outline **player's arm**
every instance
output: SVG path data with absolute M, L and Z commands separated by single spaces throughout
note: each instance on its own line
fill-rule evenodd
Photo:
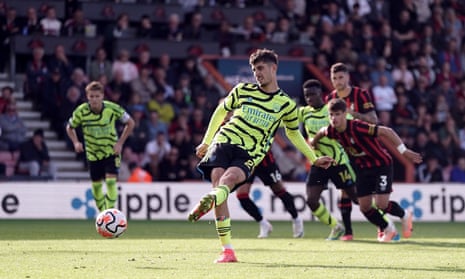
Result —
M 215 134 L 216 133 L 223 122 L 228 113 L 228 111 L 224 108 L 223 104 L 219 104 L 216 108 L 210 120 L 208 127 L 201 144 L 200 145 L 196 147 L 196 154 L 200 159 L 204 156 L 207 151 L 208 147 L 211 143 Z
M 122 147 L 127 139 L 134 129 L 135 123 L 131 116 L 126 112 L 125 112 L 121 118 L 121 121 L 125 124 L 122 132 L 117 142 L 114 147 L 114 150 L 115 154 L 120 154 L 122 150 Z
M 66 130 L 67 134 L 71 141 L 72 141 L 75 152 L 79 153 L 84 151 L 83 145 L 82 144 L 79 140 L 76 132 L 74 126 L 73 128 L 69 122 L 67 123 Z
M 411 161 L 415 163 L 421 163 L 422 161 L 422 156 L 418 153 L 411 150 L 405 146 L 405 145 L 397 133 L 390 128 L 385 126 L 377 126 L 377 136 L 383 138 L 387 139 L 389 141 L 395 146 L 397 146 L 397 150 L 405 157 Z
M 304 154 L 310 161 L 313 165 L 320 167 L 326 168 L 330 166 L 333 162 L 333 159 L 327 156 L 325 156 L 317 158 L 315 154 L 311 148 L 308 145 L 302 135 L 298 129 L 291 129 L 287 127 L 286 127 L 285 131 L 287 136 L 294 146 Z
M 321 139 L 322 138 L 326 136 L 327 136 L 327 127 L 323 127 L 313 136 L 315 137 L 311 138 L 309 142 L 313 149 L 318 149 L 318 144 Z
M 376 124 L 378 121 L 378 119 L 375 111 L 373 110 L 366 112 L 367 113 L 356 112 L 348 109 L 348 113 L 349 113 L 356 119 L 358 119 L 369 123 Z

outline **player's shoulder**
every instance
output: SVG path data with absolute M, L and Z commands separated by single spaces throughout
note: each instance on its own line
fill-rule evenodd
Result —
M 83 102 L 85 103 L 82 103 L 75 108 L 75 112 L 82 112 L 90 110 L 90 108 L 87 102 Z
M 120 110 L 124 109 L 118 104 L 107 100 L 104 100 L 103 103 L 104 107 L 107 108 L 111 109 L 112 110 Z

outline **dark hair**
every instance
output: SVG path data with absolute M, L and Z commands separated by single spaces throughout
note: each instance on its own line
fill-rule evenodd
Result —
M 310 79 L 304 82 L 302 87 L 305 88 L 303 89 L 315 87 L 321 90 L 322 90 L 322 86 L 320 82 L 321 81 L 319 81 L 315 79 Z
M 331 71 L 330 69 L 331 74 L 333 74 L 339 72 L 343 72 L 347 73 L 349 72 L 349 68 L 343 63 L 339 62 L 340 63 L 336 63 L 331 66 Z
M 347 108 L 346 102 L 342 99 L 338 98 L 334 99 L 333 99 L 328 102 L 328 109 L 330 112 L 334 112 L 339 111 L 345 112 Z
M 273 63 L 277 65 L 278 63 L 278 56 L 273 50 L 265 49 L 257 49 L 257 50 L 253 52 L 250 56 L 249 61 L 250 65 L 254 65 L 260 62 L 269 63 Z

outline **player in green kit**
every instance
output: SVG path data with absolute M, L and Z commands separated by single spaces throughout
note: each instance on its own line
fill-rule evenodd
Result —
M 86 157 L 89 164 L 89 170 L 92 183 L 92 192 L 98 209 L 102 211 L 108 208 L 113 208 L 117 199 L 117 187 L 116 182 L 121 159 L 121 152 L 124 143 L 134 128 L 134 121 L 130 116 L 122 107 L 117 104 L 104 100 L 103 86 L 100 82 L 94 81 L 87 85 L 86 90 L 86 95 L 88 102 L 82 104 L 74 110 L 72 116 L 69 120 L 66 129 L 67 133 L 73 144 L 76 153 L 84 152 L 84 147 L 83 143 L 79 141 L 75 129 L 80 126 L 82 130 L 84 137 Z M 116 130 L 115 123 L 118 120 L 125 124 L 122 132 L 119 138 Z M 104 180 L 107 187 L 106 196 L 102 190 Z
M 282 122 L 289 140 L 316 166 L 327 167 L 334 161 L 328 156 L 317 158 L 306 142 L 299 130 L 299 124 L 296 103 L 284 92 L 279 87 L 277 81 L 278 57 L 274 51 L 260 48 L 250 55 L 249 62 L 257 84 L 245 83 L 240 83 L 231 90 L 222 103 L 218 105 L 210 120 L 208 128 L 201 143 L 196 149 L 196 155 L 202 159 L 198 166 L 204 178 L 212 182 L 213 190 L 202 197 L 200 201 L 189 214 L 188 219 L 193 222 L 197 221 L 211 210 L 215 209 L 216 228 L 223 250 L 220 258 L 214 262 L 218 263 L 228 263 L 237 261 L 231 242 L 231 225 L 227 199 L 230 193 L 248 178 L 267 153 L 274 138 L 275 132 Z M 229 112 L 233 112 L 231 118 L 224 123 L 225 118 Z
M 330 240 L 352 240 L 352 238 L 346 239 L 344 234 L 346 230 L 351 232 L 352 231 L 350 218 L 344 221 L 344 227 L 330 213 L 327 209 L 324 204 L 320 203 L 320 199 L 322 191 L 327 189 L 329 180 L 333 182 L 336 188 L 344 191 L 351 200 L 357 203 L 357 198 L 355 188 L 355 174 L 350 164 L 349 158 L 341 145 L 335 140 L 327 138 L 323 138 L 314 154 L 330 156 L 335 160 L 335 164 L 326 169 L 316 166 L 312 166 L 306 182 L 307 188 L 307 203 L 313 214 L 323 223 L 330 226 L 332 229 L 330 234 L 327 239 Z M 329 115 L 327 106 L 323 101 L 321 84 L 318 80 L 310 79 L 303 83 L 303 92 L 304 98 L 308 106 L 299 107 L 299 119 L 303 124 L 308 137 L 311 139 L 321 128 L 329 125 Z

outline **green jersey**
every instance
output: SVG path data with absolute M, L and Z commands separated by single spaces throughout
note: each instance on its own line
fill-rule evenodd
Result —
M 329 113 L 326 103 L 323 107 L 316 109 L 309 106 L 301 107 L 298 110 L 299 121 L 303 123 L 306 132 L 309 138 L 313 138 L 320 129 L 329 125 Z M 327 137 L 322 137 L 319 142 L 319 148 L 315 152 L 317 156 L 322 156 L 326 155 L 332 158 L 339 164 L 349 164 L 349 160 L 348 156 L 341 145 L 335 140 Z
M 108 157 L 114 154 L 113 148 L 118 140 L 118 136 L 115 125 L 116 121 L 119 120 L 125 123 L 130 119 L 129 114 L 119 105 L 108 101 L 104 101 L 102 111 L 97 114 L 92 112 L 88 103 L 83 103 L 75 109 L 69 121 L 69 125 L 73 128 L 81 126 L 84 137 L 85 144 L 86 156 L 89 161 L 97 161 Z
M 256 167 L 266 154 L 269 149 L 274 137 L 276 131 L 282 120 L 289 138 L 306 156 L 314 159 L 314 155 L 308 147 L 299 131 L 299 124 L 296 104 L 286 93 L 281 90 L 273 93 L 267 93 L 261 90 L 257 84 L 245 83 L 239 83 L 236 87 L 232 89 L 222 104 L 218 107 L 213 116 L 203 142 L 208 144 L 212 141 L 216 143 L 227 143 L 239 146 L 248 152 Z M 226 112 L 232 112 L 232 115 L 227 122 L 220 126 Z

